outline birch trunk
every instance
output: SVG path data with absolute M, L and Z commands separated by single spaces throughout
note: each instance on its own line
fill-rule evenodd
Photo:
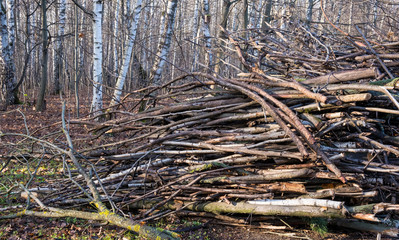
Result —
M 114 106 L 120 102 L 122 91 L 126 78 L 130 63 L 133 50 L 134 43 L 136 36 L 139 17 L 141 12 L 142 4 L 142 0 L 137 0 L 136 6 L 133 13 L 133 20 L 130 26 L 128 38 L 128 43 L 123 56 L 121 68 L 119 73 L 114 92 L 112 100 L 110 104 L 110 106 Z
M 102 53 L 103 49 L 102 32 L 102 28 L 103 0 L 95 0 L 94 3 L 94 7 L 93 30 L 93 69 L 93 97 L 91 107 L 91 111 L 95 117 L 96 116 L 100 115 L 103 107 L 102 99 L 103 101 L 102 92 Z
M 348 32 L 350 35 L 352 32 L 353 15 L 354 6 L 353 1 L 354 0 L 350 0 L 350 4 L 349 9 L 350 13 L 349 14 L 349 25 L 348 23 L 349 27 Z
M 118 50 L 117 52 L 118 44 L 118 29 L 119 25 L 118 25 L 120 6 L 120 0 L 117 0 L 116 3 L 115 17 L 114 26 L 114 32 L 113 36 L 115 40 L 114 41 L 113 52 L 114 66 L 114 70 L 117 71 L 118 67 L 119 69 L 118 60 Z
M 60 0 L 59 10 L 58 15 L 59 23 L 58 34 L 59 38 L 56 40 L 55 45 L 54 66 L 54 94 L 58 94 L 61 90 L 60 82 L 60 78 L 62 74 L 62 70 L 63 66 L 62 61 L 64 53 L 63 48 L 63 36 L 65 32 L 66 9 L 66 0 Z
M 163 27 L 161 40 L 158 45 L 156 56 L 153 66 L 150 73 L 149 81 L 150 85 L 154 84 L 158 85 L 161 84 L 161 77 L 166 60 L 167 56 L 169 53 L 172 40 L 172 36 L 174 25 L 176 10 L 178 0 L 169 0 L 166 13 L 165 22 Z
M 195 66 L 198 64 L 196 64 L 198 57 L 198 52 L 197 48 L 198 40 L 197 35 L 198 37 L 199 21 L 199 0 L 195 0 L 194 13 L 194 15 L 192 25 L 192 50 L 193 54 L 191 71 L 194 72 L 197 67 Z
M 2 88 L 5 96 L 5 105 L 13 104 L 17 104 L 19 102 L 18 97 L 18 92 L 16 88 L 17 83 L 15 73 L 15 64 L 14 60 L 15 44 L 15 23 L 14 12 L 15 4 L 14 0 L 7 0 L 7 4 L 5 0 L 0 0 L 0 29 L 2 45 L 2 55 L 4 62 L 5 66 L 5 75 Z M 9 11 L 5 12 L 6 8 Z M 6 21 L 8 17 L 8 22 Z
M 208 68 L 208 71 L 211 72 L 211 67 L 213 63 L 212 46 L 211 41 L 210 26 L 209 28 L 211 17 L 210 19 L 209 2 L 208 0 L 203 0 L 203 23 L 202 28 L 204 36 L 205 42 L 206 52 L 207 50 L 206 59 L 206 64 Z

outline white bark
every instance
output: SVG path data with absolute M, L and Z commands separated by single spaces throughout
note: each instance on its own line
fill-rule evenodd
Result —
M 194 43 L 196 38 L 199 26 L 199 0 L 195 0 L 194 11 L 194 13 L 192 25 L 192 37 Z M 193 44 L 193 47 L 195 47 L 195 44 Z
M 324 207 L 341 210 L 344 206 L 343 202 L 330 200 L 318 199 L 291 199 L 281 200 L 268 199 L 264 200 L 260 200 L 248 201 L 248 203 L 258 205 L 262 205 L 283 206 L 307 206 Z
M 150 84 L 155 84 L 159 85 L 161 82 L 161 77 L 166 60 L 169 53 L 172 40 L 172 36 L 174 25 L 176 10 L 178 0 L 169 0 L 168 3 L 166 14 L 164 27 L 163 27 L 161 40 L 158 45 L 158 48 L 156 56 L 150 75 Z
M 193 55 L 191 71 L 193 72 L 196 70 L 197 66 L 197 60 L 199 56 L 197 48 L 198 41 L 199 23 L 199 0 L 195 0 L 194 13 L 192 27 L 192 42 L 193 40 L 192 47 Z
M 102 28 L 103 0 L 95 0 L 94 3 L 93 34 L 93 79 L 93 96 L 91 108 L 91 112 L 94 113 L 94 117 L 102 113 L 99 111 L 103 108 L 102 99 L 102 49 L 103 45 L 102 36 Z
M 142 4 L 142 0 L 137 0 L 136 6 L 133 13 L 133 21 L 132 21 L 130 26 L 128 38 L 128 42 L 122 61 L 122 63 L 118 78 L 116 84 L 114 93 L 113 98 L 109 106 L 113 106 L 119 103 L 125 81 L 129 67 L 133 50 L 134 43 L 136 36 L 139 17 L 141 12 Z
M 209 71 L 210 70 L 213 62 L 212 48 L 211 41 L 210 26 L 209 28 L 210 22 L 210 17 L 209 4 L 209 0 L 203 0 L 203 23 L 202 28 L 204 36 L 205 42 L 205 46 L 207 51 L 206 60 Z
M 2 45 L 2 56 L 4 61 L 5 67 L 5 77 L 2 88 L 4 93 L 7 104 L 12 104 L 16 103 L 17 99 L 17 95 L 14 95 L 13 90 L 17 83 L 15 75 L 15 64 L 13 59 L 15 48 L 15 21 L 14 14 L 15 2 L 14 0 L 2 1 L 0 0 L 0 29 Z M 2 10 L 7 9 L 7 13 Z
M 115 70 L 119 68 L 118 63 L 118 56 L 117 52 L 118 40 L 117 35 L 118 37 L 118 29 L 119 25 L 118 25 L 120 6 L 120 0 L 117 0 L 116 3 L 115 17 L 114 26 L 114 36 L 113 36 L 115 40 L 114 41 L 114 49 L 113 53 L 114 57 L 114 68 Z

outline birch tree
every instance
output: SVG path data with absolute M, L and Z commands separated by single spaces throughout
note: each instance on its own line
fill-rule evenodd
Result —
M 161 82 L 161 77 L 167 57 L 169 53 L 172 40 L 172 37 L 174 26 L 176 10 L 178 0 L 169 0 L 167 7 L 165 20 L 164 24 L 162 28 L 162 33 L 161 40 L 158 45 L 157 50 L 156 57 L 151 70 L 149 80 L 149 84 L 155 84 L 159 85 Z
M 128 43 L 123 56 L 122 63 L 119 73 L 114 92 L 113 97 L 111 101 L 110 106 L 113 106 L 119 103 L 125 81 L 129 67 L 133 50 L 134 43 L 136 36 L 137 28 L 140 14 L 142 6 L 142 0 L 137 0 L 136 6 L 133 13 L 133 20 L 130 27 L 129 32 L 128 39 Z
M 13 0 L 8 0 L 7 2 L 4 0 L 0 0 L 0 30 L 2 45 L 2 57 L 4 61 L 5 74 L 4 76 L 2 89 L 5 96 L 5 105 L 14 104 L 19 102 L 18 96 L 18 92 L 16 88 L 17 84 L 15 73 L 14 53 L 15 51 L 15 19 L 14 15 L 15 1 Z M 8 10 L 6 13 L 6 9 Z
M 63 38 L 65 31 L 66 9 L 66 0 L 60 0 L 58 11 L 59 26 L 58 29 L 58 37 L 56 41 L 55 40 L 54 59 L 54 90 L 54 94 L 59 94 L 59 93 L 61 89 L 60 82 L 60 78 L 62 74 L 63 63 L 62 59 L 64 54 L 63 47 Z
M 114 42 L 113 56 L 114 62 L 114 68 L 115 70 L 119 68 L 118 65 L 118 57 L 117 44 L 118 40 L 117 38 L 118 34 L 119 20 L 120 2 L 120 0 L 118 0 L 114 3 L 116 4 L 114 26 L 114 32 L 113 34 L 115 39 Z
M 95 0 L 93 10 L 94 10 L 93 23 L 93 83 L 93 95 L 91 107 L 91 112 L 96 116 L 100 115 L 103 107 L 102 99 L 103 101 L 102 82 L 102 52 L 103 48 L 102 33 L 102 24 L 103 4 L 103 0 Z
M 199 23 L 199 0 L 195 0 L 194 10 L 194 14 L 192 24 L 192 41 L 193 41 L 191 49 L 193 54 L 191 71 L 194 72 L 196 68 L 196 64 L 198 57 L 198 53 L 197 49 L 198 41 Z
M 212 50 L 211 40 L 210 27 L 209 28 L 211 18 L 210 15 L 209 4 L 209 0 L 203 0 L 203 22 L 202 29 L 205 41 L 205 46 L 207 51 L 206 58 L 206 62 L 208 69 L 209 73 L 211 71 L 211 67 L 213 63 L 213 59 Z

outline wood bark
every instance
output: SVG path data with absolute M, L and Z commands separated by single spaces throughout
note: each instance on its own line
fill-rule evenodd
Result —
M 43 58 L 41 64 L 42 71 L 41 72 L 42 74 L 40 84 L 40 90 L 37 97 L 36 104 L 36 111 L 43 111 L 46 109 L 45 96 L 47 88 L 48 76 L 47 77 L 48 71 L 48 36 L 47 15 L 47 2 L 46 0 L 42 0 L 41 2 L 42 24 L 42 56 Z
M 102 54 L 103 50 L 102 31 L 103 0 L 95 0 L 94 3 L 94 7 L 93 30 L 93 88 L 93 94 L 91 107 L 91 111 L 93 115 L 97 117 L 97 116 L 101 115 L 101 111 L 103 108 L 103 81 L 102 66 L 103 60 Z M 100 120 L 99 118 L 96 119 Z

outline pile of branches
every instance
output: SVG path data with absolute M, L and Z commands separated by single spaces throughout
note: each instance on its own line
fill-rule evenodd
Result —
M 252 30 L 250 40 L 241 40 L 242 32 L 236 35 L 225 32 L 229 39 L 230 55 L 236 54 L 244 70 L 234 78 L 201 72 L 185 74 L 159 87 L 150 87 L 140 91 L 146 93 L 139 103 L 135 102 L 130 111 L 107 112 L 117 118 L 100 123 L 83 119 L 71 120 L 70 124 L 90 126 L 90 131 L 105 138 L 124 134 L 125 139 L 87 148 L 73 149 L 69 153 L 81 161 L 99 192 L 100 199 L 117 213 L 127 216 L 132 209 L 137 209 L 136 214 L 130 216 L 132 221 L 145 221 L 154 220 L 173 214 L 218 219 L 218 223 L 237 225 L 250 224 L 271 229 L 285 229 L 287 225 L 278 225 L 276 220 L 286 217 L 284 222 L 295 221 L 296 217 L 314 217 L 330 219 L 331 223 L 360 230 L 368 230 L 391 236 L 399 236 L 398 202 L 399 142 L 399 125 L 398 81 L 394 77 L 398 72 L 397 54 L 391 53 L 399 44 L 372 45 L 364 36 L 363 43 L 341 39 L 340 50 L 333 51 L 338 40 L 328 39 L 323 42 L 302 26 L 295 35 L 283 34 L 272 28 L 267 36 Z M 44 205 L 76 207 L 90 202 L 84 182 L 87 176 L 68 167 L 71 162 L 64 159 L 66 179 L 52 182 L 51 187 L 30 189 L 31 192 L 46 192 L 41 200 Z M 301 45 L 294 41 L 296 36 L 308 40 Z M 151 105 L 147 110 L 133 113 L 133 109 Z M 128 110 L 129 104 L 126 97 L 122 105 Z

